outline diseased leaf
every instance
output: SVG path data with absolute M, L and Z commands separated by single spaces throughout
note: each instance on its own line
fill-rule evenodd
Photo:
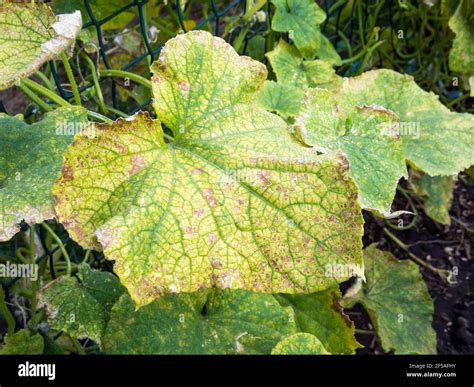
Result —
M 410 76 L 400 74 L 390 70 L 373 70 L 355 78 L 345 79 L 340 89 L 330 95 L 326 92 L 316 91 L 308 91 L 306 110 L 298 118 L 300 129 L 308 142 L 321 150 L 341 147 L 340 142 L 352 139 L 358 142 L 363 151 L 362 155 L 371 158 L 365 161 L 353 150 L 342 149 L 348 156 L 352 172 L 362 192 L 361 202 L 364 206 L 386 214 L 393 195 L 396 182 L 403 172 L 399 160 L 400 149 L 396 144 L 397 140 L 386 135 L 394 132 L 400 135 L 404 159 L 413 166 L 433 176 L 440 175 L 452 175 L 474 163 L 474 116 L 470 114 L 452 112 L 439 102 L 438 97 L 419 88 Z M 385 134 L 377 144 L 363 144 L 364 138 L 356 133 L 352 133 L 353 125 L 343 133 L 344 123 L 339 122 L 354 114 L 354 108 L 366 110 L 368 105 L 371 110 L 382 110 L 378 106 L 392 111 L 400 118 L 398 123 L 395 118 L 382 127 Z M 366 180 L 375 178 L 385 181 L 385 186 L 374 185 L 372 188 Z M 375 129 L 367 122 L 362 124 L 375 135 Z M 357 163 L 366 165 L 367 176 L 364 178 L 361 167 Z M 318 92 L 328 97 L 321 101 L 316 101 Z M 328 127 L 321 117 L 331 118 L 331 123 Z M 337 137 L 342 135 L 337 143 L 332 143 L 331 138 Z M 385 171 L 386 175 L 382 175 L 380 171 Z M 387 163 L 394 165 L 387 168 Z M 326 143 L 319 143 L 325 139 Z
M 276 355 L 293 355 L 308 354 L 306 355 L 315 354 L 330 354 L 324 347 L 317 337 L 307 333 L 299 333 L 286 337 L 278 343 L 272 351 L 271 354 Z
M 411 182 L 414 186 L 417 194 L 421 196 L 424 200 L 423 205 L 426 215 L 435 221 L 442 224 L 449 225 L 451 224 L 451 218 L 449 215 L 449 210 L 451 206 L 453 198 L 453 191 L 455 182 L 452 176 L 438 176 L 432 177 L 428 175 L 421 176 L 413 176 Z
M 79 108 L 60 108 L 47 114 L 43 120 L 30 126 L 18 118 L 0 114 L 0 142 L 2 146 L 2 151 L 0 155 L 0 241 L 8 240 L 19 231 L 19 224 L 22 220 L 29 224 L 39 223 L 46 219 L 54 218 L 54 206 L 52 192 L 52 185 L 59 175 L 64 151 L 72 141 L 74 132 L 80 129 L 84 129 L 87 122 L 87 114 L 85 109 Z
M 165 144 L 160 124 L 143 112 L 127 120 L 119 120 L 111 125 L 99 125 L 96 138 L 79 135 L 66 154 L 62 175 L 54 189 L 57 199 L 57 214 L 74 239 L 86 247 L 96 248 L 102 245 L 107 258 L 116 261 L 114 269 L 139 307 L 164 294 L 176 292 L 189 292 L 212 287 L 250 290 L 268 293 L 306 293 L 324 289 L 346 279 L 324 276 L 325 263 L 360 263 L 362 221 L 354 183 L 348 178 L 347 163 L 339 154 L 317 156 L 310 150 L 301 146 L 289 136 L 287 124 L 279 117 L 265 111 L 252 102 L 266 75 L 265 66 L 246 57 L 240 57 L 223 40 L 203 31 L 193 31 L 170 40 L 162 50 L 160 58 L 153 66 L 154 107 L 158 117 L 175 134 L 172 144 Z
M 326 153 L 338 150 L 346 154 L 350 165 L 350 172 L 360 191 L 360 202 L 363 208 L 371 209 L 385 216 L 389 216 L 398 180 L 403 176 L 407 176 L 407 172 L 400 138 L 397 134 L 395 126 L 399 118 L 393 113 L 382 107 L 376 105 L 355 107 L 351 110 L 340 108 L 340 94 L 321 89 L 308 89 L 302 111 L 296 119 L 295 127 L 305 142 L 313 146 L 320 152 Z
M 433 304 L 426 285 L 416 264 L 408 260 L 401 261 L 396 259 L 390 252 L 381 251 L 376 248 L 376 243 L 364 249 L 364 256 L 365 272 L 367 281 L 363 287 L 363 292 L 359 294 L 359 301 L 367 311 L 381 341 L 383 348 L 387 351 L 393 351 L 398 354 L 432 354 L 436 353 L 436 334 L 432 327 Z
M 283 40 L 280 40 L 277 46 L 271 51 L 266 54 L 275 73 L 279 83 L 291 85 L 294 87 L 298 87 L 303 89 L 309 87 L 317 87 L 331 89 L 338 88 L 342 81 L 342 78 L 338 76 L 330 63 L 320 60 L 305 60 L 295 47 L 287 43 Z
M 285 118 L 296 115 L 300 112 L 304 93 L 302 89 L 287 84 L 283 84 L 272 81 L 265 81 L 257 97 L 257 103 L 266 110 L 271 112 L 275 112 Z
M 290 37 L 294 42 L 296 46 L 305 57 L 314 58 L 316 50 L 320 47 L 320 40 L 319 36 L 321 33 L 318 26 L 323 23 L 326 18 L 325 12 L 312 0 L 271 0 L 277 9 L 272 19 L 272 30 L 280 32 L 288 32 Z
M 276 297 L 283 306 L 291 306 L 294 311 L 294 317 L 299 331 L 308 333 L 313 335 L 321 342 L 325 349 L 331 353 L 340 354 L 352 354 L 354 351 L 362 346 L 355 340 L 354 333 L 354 325 L 344 313 L 339 303 L 341 297 L 339 289 L 336 287 L 323 291 L 306 295 L 277 295 Z
M 453 45 L 449 54 L 449 65 L 451 70 L 470 75 L 474 75 L 474 0 L 461 0 L 454 14 L 449 21 L 449 27 L 453 30 L 456 35 L 453 41 Z
M 75 277 L 62 277 L 52 282 L 42 290 L 40 297 L 40 304 L 46 307 L 50 328 L 65 332 L 74 338 L 82 339 L 89 338 L 100 344 L 103 335 L 110 316 L 110 312 L 113 306 L 118 300 L 125 290 L 116 277 L 110 273 L 91 270 L 87 264 L 81 264 Z
M 296 326 L 290 319 L 291 309 L 280 306 L 273 296 L 243 291 L 215 290 L 200 290 L 195 293 L 165 296 L 135 311 L 135 305 L 128 295 L 123 295 L 113 309 L 103 342 L 106 354 L 269 354 L 274 346 L 285 336 L 296 333 Z
M 30 336 L 25 330 L 20 330 L 11 336 L 7 335 L 5 338 L 5 343 L 0 348 L 0 355 L 38 355 L 43 353 L 44 343 L 43 337 L 39 334 L 34 334 Z
M 0 90 L 10 87 L 20 80 L 29 76 L 37 70 L 46 62 L 57 57 L 64 51 L 72 48 L 82 26 L 81 16 L 79 12 L 59 15 L 56 18 L 49 7 L 43 4 L 22 4 L 7 2 L 0 7 Z

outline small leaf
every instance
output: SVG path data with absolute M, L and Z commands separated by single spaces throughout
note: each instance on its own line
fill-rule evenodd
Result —
M 174 141 L 165 145 L 160 124 L 145 113 L 107 125 L 98 125 L 97 137 L 78 136 L 66 154 L 62 175 L 54 189 L 57 199 L 56 210 L 59 218 L 73 238 L 85 247 L 103 247 L 107 258 L 116 261 L 114 269 L 139 307 L 165 294 L 177 292 L 189 292 L 212 287 L 250 290 L 268 293 L 306 293 L 324 289 L 345 279 L 324 276 L 325 263 L 360 263 L 362 221 L 354 184 L 348 176 L 346 160 L 338 154 L 318 156 L 292 139 L 286 123 L 280 118 L 263 110 L 254 103 L 255 95 L 264 80 L 266 72 L 263 65 L 247 57 L 241 57 L 223 40 L 203 31 L 196 31 L 178 36 L 167 43 L 153 67 L 154 107 L 158 117 L 174 134 Z
M 20 330 L 11 336 L 7 335 L 5 338 L 5 342 L 3 346 L 0 346 L 0 355 L 38 355 L 43 353 L 44 343 L 43 337 L 39 334 L 34 334 L 30 336 L 25 330 Z
M 87 264 L 80 264 L 77 277 L 62 277 L 52 282 L 42 290 L 40 297 L 40 304 L 46 307 L 50 328 L 65 332 L 74 338 L 82 339 L 89 338 L 100 344 L 113 306 L 124 292 L 124 288 L 113 274 L 91 270 Z
M 135 305 L 128 295 L 123 295 L 112 311 L 110 322 L 107 327 L 106 334 L 103 340 L 105 352 L 109 354 L 269 354 L 274 346 L 285 336 L 296 333 L 296 326 L 290 319 L 290 309 L 280 306 L 273 296 L 243 291 L 215 290 L 200 290 L 192 294 L 181 294 L 166 296 L 135 311 Z
M 275 112 L 285 118 L 296 115 L 300 112 L 304 94 L 302 89 L 286 84 L 277 83 L 273 81 L 265 81 L 261 90 L 257 97 L 256 102 L 266 110 L 271 112 Z
M 10 87 L 20 80 L 29 76 L 37 70 L 46 62 L 57 57 L 64 51 L 72 48 L 82 26 L 82 20 L 79 12 L 55 16 L 47 5 L 39 4 L 18 4 L 7 2 L 0 6 L 0 34 L 1 40 L 0 61 L 2 65 L 0 71 L 0 90 Z
M 327 38 L 321 33 L 319 26 L 326 20 L 326 13 L 312 0 L 271 0 L 276 7 L 276 11 L 272 19 L 272 30 L 280 32 L 288 32 L 290 38 L 304 57 L 312 59 L 317 55 L 322 59 L 329 59 L 330 61 L 340 63 L 340 59 L 338 55 Z
M 315 354 L 319 355 L 326 354 L 330 354 L 324 347 L 317 337 L 307 333 L 298 333 L 293 335 L 286 337 L 277 344 L 270 354 L 275 355 L 305 355 Z
M 449 65 L 451 70 L 470 75 L 474 75 L 474 0 L 461 0 L 454 14 L 449 21 L 449 26 L 456 35 L 453 41 L 453 45 L 449 54 Z
M 320 60 L 305 60 L 296 48 L 282 40 L 280 40 L 277 46 L 271 51 L 266 54 L 275 73 L 279 83 L 286 84 L 301 88 L 316 87 L 331 89 L 339 87 L 343 79 L 338 76 L 330 63 Z
M 281 295 L 275 296 L 283 306 L 291 306 L 294 311 L 294 317 L 299 330 L 313 335 L 322 343 L 327 351 L 337 354 L 352 354 L 356 349 L 362 346 L 355 340 L 354 333 L 354 325 L 344 313 L 339 304 L 340 296 L 340 292 L 338 287 L 307 295 Z
M 363 208 L 371 209 L 385 216 L 389 216 L 398 181 L 400 177 L 407 175 L 401 140 L 392 127 L 398 121 L 398 117 L 390 111 L 378 106 L 370 106 L 356 107 L 351 110 L 340 109 L 340 94 L 320 89 L 310 89 L 307 93 L 303 109 L 296 119 L 295 127 L 305 142 L 313 146 L 319 151 L 325 153 L 339 150 L 346 154 L 350 165 L 350 171 L 361 193 L 360 202 Z
M 340 141 L 346 141 L 345 136 L 358 141 L 363 149 L 362 156 L 371 158 L 368 160 L 358 159 L 359 155 L 354 153 L 350 161 L 352 172 L 361 190 L 362 205 L 386 215 L 398 178 L 406 172 L 400 168 L 399 157 L 400 149 L 395 138 L 390 140 L 390 133 L 395 133 L 400 137 L 404 159 L 413 166 L 433 176 L 442 175 L 452 175 L 474 164 L 474 116 L 470 114 L 452 112 L 439 102 L 438 97 L 419 88 L 410 76 L 397 73 L 391 70 L 373 70 L 354 78 L 345 79 L 340 89 L 330 95 L 326 92 L 310 91 L 305 112 L 298 117 L 303 136 L 308 136 L 307 141 L 321 149 L 340 147 Z M 353 113 L 355 107 L 366 109 L 368 105 L 373 110 L 387 109 L 395 113 L 396 117 L 388 121 L 389 125 L 382 126 L 384 136 L 373 144 L 363 144 L 364 138 L 357 133 L 353 137 L 350 130 L 342 132 L 343 125 Z M 367 177 L 362 172 L 358 178 L 353 164 L 357 163 L 366 163 Z M 386 185 L 370 187 L 368 180 L 374 178 L 385 181 Z M 328 135 L 331 131 L 333 136 L 342 135 L 336 145 L 332 143 Z M 327 96 L 323 101 L 315 101 L 318 93 Z M 318 116 L 330 119 L 331 125 L 327 126 Z M 367 128 L 368 123 L 361 123 L 375 135 L 376 126 Z M 325 138 L 326 142 L 314 144 Z M 346 154 L 350 154 L 350 150 L 345 149 Z M 382 176 L 381 171 L 387 174 Z
M 427 216 L 439 223 L 447 225 L 451 225 L 451 218 L 449 215 L 449 210 L 452 204 L 455 181 L 452 176 L 438 176 L 432 177 L 428 175 L 420 176 L 411 176 L 411 182 L 414 186 L 417 193 L 419 195 L 424 199 L 423 204 L 424 210 Z
M 367 281 L 363 287 L 363 295 L 359 294 L 359 301 L 367 311 L 381 341 L 383 348 L 387 351 L 393 351 L 398 354 L 432 354 L 436 353 L 436 334 L 431 325 L 434 307 L 426 285 L 416 264 L 408 260 L 401 261 L 396 259 L 391 253 L 379 250 L 373 244 L 364 250 L 365 273 Z
M 18 118 L 0 114 L 0 141 L 2 148 L 0 159 L 0 241 L 8 240 L 19 231 L 19 224 L 22 220 L 29 224 L 38 223 L 54 217 L 53 196 L 51 192 L 53 184 L 60 172 L 63 154 L 65 150 L 72 141 L 74 132 L 86 128 L 87 120 L 86 110 L 81 108 L 60 108 L 47 114 L 43 120 L 30 126 Z

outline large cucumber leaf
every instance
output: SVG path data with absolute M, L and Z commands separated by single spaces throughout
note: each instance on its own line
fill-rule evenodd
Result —
M 87 122 L 87 114 L 84 108 L 60 108 L 47 114 L 43 120 L 30 126 L 19 118 L 4 115 L 0 115 L 0 141 L 2 148 L 0 155 L 0 241 L 8 240 L 19 231 L 19 223 L 24 220 L 27 224 L 38 223 L 54 217 L 54 205 L 52 193 L 52 187 L 60 172 L 63 154 L 65 150 L 72 141 L 75 132 L 86 128 Z
M 374 70 L 354 78 L 345 79 L 340 89 L 332 93 L 318 90 L 309 90 L 306 105 L 297 119 L 299 133 L 307 142 L 323 152 L 336 148 L 343 150 L 348 157 L 353 175 L 360 189 L 362 205 L 385 215 L 389 213 L 395 187 L 399 177 L 406 174 L 400 163 L 400 147 L 396 137 L 400 137 L 404 160 L 431 175 L 452 175 L 474 164 L 474 116 L 470 114 L 452 112 L 438 101 L 438 97 L 419 88 L 410 76 L 397 73 L 391 70 Z M 378 117 L 385 108 L 397 114 L 390 120 L 390 113 L 386 112 L 387 124 L 381 125 L 380 120 L 375 117 L 365 121 L 353 113 L 355 109 L 361 111 L 372 110 Z M 355 118 L 362 130 L 352 123 Z M 367 133 L 371 133 L 371 139 L 367 138 Z M 318 100 L 320 94 L 322 99 Z
M 287 125 L 282 119 L 259 108 L 253 101 L 267 73 L 263 65 L 247 57 L 241 57 L 223 40 L 203 31 L 196 31 L 178 36 L 167 43 L 153 67 L 154 107 L 158 117 L 175 134 L 172 143 L 165 144 L 160 123 L 143 113 L 110 125 L 100 125 L 94 138 L 80 134 L 66 153 L 62 174 L 54 189 L 57 199 L 56 212 L 73 238 L 86 247 L 95 248 L 103 246 L 106 257 L 116 261 L 115 270 L 137 304 L 144 305 L 166 293 L 187 292 L 210 287 L 242 289 L 271 293 L 308 293 L 324 289 L 346 279 L 324 276 L 327 263 L 360 263 L 362 222 L 355 186 L 348 176 L 347 163 L 338 153 L 320 157 L 291 139 Z
M 409 260 L 400 261 L 389 252 L 378 250 L 375 243 L 364 249 L 365 274 L 367 281 L 363 286 L 360 292 L 353 296 L 353 300 L 360 302 L 368 312 L 383 347 L 387 351 L 393 351 L 398 354 L 436 354 L 436 334 L 431 325 L 434 307 L 428 290 L 417 265 Z
M 166 296 L 135 311 L 135 305 L 128 294 L 122 296 L 111 312 L 111 318 L 102 341 L 105 352 L 111 354 L 269 354 L 273 348 L 283 337 L 297 332 L 296 324 L 291 320 L 291 309 L 280 306 L 273 296 L 245 291 L 215 290 L 207 290 L 203 289 L 191 294 L 184 293 Z
M 76 38 L 82 28 L 82 21 L 80 12 L 58 15 L 56 19 L 49 6 L 42 4 L 22 4 L 8 2 L 0 6 L 0 90 L 8 88 L 22 79 L 31 75 L 49 60 L 57 58 L 62 52 L 73 47 Z

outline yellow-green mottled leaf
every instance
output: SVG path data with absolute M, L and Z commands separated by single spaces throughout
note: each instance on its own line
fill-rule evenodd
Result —
M 274 346 L 284 337 L 297 332 L 296 326 L 291 317 L 291 308 L 282 307 L 271 295 L 242 291 L 216 290 L 200 290 L 194 293 L 165 296 L 135 311 L 135 305 L 127 294 L 123 295 L 113 309 L 103 342 L 104 350 L 107 354 L 269 354 Z
M 138 306 L 146 304 L 166 293 L 188 292 L 211 287 L 241 289 L 270 293 L 306 293 L 324 289 L 345 279 L 324 276 L 325 263 L 360 263 L 362 221 L 355 187 L 348 175 L 347 161 L 338 154 L 317 157 L 312 150 L 303 147 L 289 135 L 286 123 L 279 117 L 265 111 L 254 103 L 255 95 L 265 78 L 266 71 L 263 65 L 247 57 L 241 57 L 221 39 L 202 30 L 180 35 L 166 44 L 153 68 L 154 107 L 158 117 L 175 134 L 172 142 L 165 145 L 160 123 L 141 113 L 127 120 L 119 120 L 110 125 L 97 125 L 97 137 L 78 136 L 66 154 L 62 175 L 54 189 L 57 199 L 56 213 L 73 238 L 86 247 L 103 247 L 107 258 L 116 261 L 114 269 Z
M 304 93 L 302 89 L 287 84 L 283 84 L 272 81 L 265 81 L 257 97 L 257 103 L 266 110 L 271 112 L 275 112 L 285 118 L 296 115 L 300 112 Z
M 314 58 L 316 50 L 319 48 L 320 34 L 319 25 L 323 23 L 326 18 L 325 12 L 312 0 L 271 0 L 277 9 L 272 19 L 272 30 L 282 32 L 288 32 L 290 37 L 294 42 L 296 46 L 305 57 Z
M 41 305 L 46 307 L 49 325 L 52 329 L 63 331 L 75 338 L 81 339 L 90 338 L 100 343 L 110 316 L 110 311 L 125 290 L 116 277 L 110 273 L 91 270 L 87 264 L 81 264 L 75 277 L 62 277 L 52 282 L 42 290 L 39 297 Z
M 453 30 L 456 35 L 453 41 L 453 45 L 450 51 L 449 58 L 449 65 L 451 70 L 470 75 L 474 75 L 474 0 L 461 0 L 454 14 L 449 21 L 449 27 Z
M 325 354 L 330 354 L 325 348 L 318 338 L 313 335 L 306 333 L 299 333 L 286 337 L 277 344 L 270 354 L 275 355 L 307 355 L 316 354 L 320 355 Z
M 327 90 L 317 89 L 308 89 L 302 110 L 296 119 L 295 128 L 302 138 L 320 152 L 326 153 L 338 150 L 346 154 L 350 165 L 351 174 L 360 191 L 360 202 L 363 207 L 377 212 L 385 216 L 390 215 L 391 206 L 395 193 L 398 180 L 403 176 L 408 176 L 401 141 L 395 130 L 399 119 L 394 113 L 380 106 L 356 106 L 351 109 L 340 108 L 341 102 L 341 93 L 333 93 Z
M 277 300 L 284 306 L 290 306 L 293 308 L 294 316 L 299 331 L 308 333 L 315 336 L 324 345 L 325 349 L 331 353 L 338 354 L 350 354 L 354 353 L 356 349 L 361 347 L 354 337 L 354 325 L 344 313 L 339 303 L 341 297 L 339 289 L 336 287 L 327 290 L 307 295 L 276 295 Z
M 64 51 L 73 47 L 75 40 L 81 29 L 82 23 L 80 12 L 55 16 L 47 5 L 39 4 L 20 4 L 7 2 L 0 6 L 0 90 L 8 88 L 24 78 L 29 76 L 39 69 L 41 65 L 50 60 L 56 58 Z
M 474 115 L 466 113 L 458 113 L 452 112 L 439 102 L 439 98 L 435 94 L 426 92 L 418 87 L 411 76 L 400 74 L 391 70 L 373 70 L 365 73 L 358 77 L 348 79 L 343 85 L 338 93 L 340 100 L 339 107 L 345 110 L 352 109 L 353 106 L 374 105 L 379 105 L 396 113 L 401 120 L 396 129 L 402 140 L 405 159 L 411 164 L 432 176 L 443 175 L 452 175 L 474 164 Z
M 13 336 L 7 335 L 5 338 L 5 342 L 0 348 L 0 355 L 38 355 L 43 353 L 44 343 L 43 337 L 39 334 L 29 335 L 25 330 L 21 330 L 11 335 Z
M 2 149 L 0 156 L 0 241 L 8 240 L 19 231 L 19 224 L 22 220 L 29 224 L 41 222 L 54 217 L 54 206 L 53 197 L 51 192 L 53 184 L 59 175 L 64 151 L 72 141 L 74 132 L 81 129 L 81 124 L 86 125 L 87 121 L 86 110 L 81 108 L 60 108 L 47 114 L 43 120 L 30 126 L 18 118 L 0 114 L 0 142 Z
M 470 114 L 452 112 L 438 101 L 438 97 L 419 88 L 410 76 L 400 74 L 390 70 L 374 70 L 355 78 L 345 79 L 340 89 L 331 93 L 323 91 L 309 91 L 305 109 L 297 119 L 303 137 L 312 145 L 323 151 L 337 148 L 343 150 L 348 156 L 353 176 L 361 191 L 361 201 L 363 206 L 387 215 L 398 177 L 406 173 L 400 162 L 400 148 L 392 133 L 400 137 L 403 157 L 407 162 L 433 176 L 440 175 L 453 175 L 474 163 L 474 116 Z M 361 120 L 360 125 L 367 130 L 361 131 L 346 118 L 354 115 L 354 110 L 380 110 L 387 109 L 395 113 L 396 117 L 392 119 L 387 115 L 389 125 L 380 125 L 378 118 L 373 122 Z M 372 140 L 364 144 L 366 138 L 361 133 L 371 133 Z M 344 149 L 341 142 L 348 141 L 352 149 Z M 319 101 L 317 93 L 326 96 Z
M 368 312 L 383 347 L 387 351 L 393 351 L 398 354 L 432 354 L 436 353 L 436 334 L 432 327 L 433 303 L 422 276 L 417 265 L 409 260 L 399 261 L 389 252 L 385 252 L 377 249 L 375 243 L 364 249 L 365 273 L 367 282 L 363 285 L 363 292 L 359 294 L 359 301 Z
M 449 210 L 452 204 L 455 181 L 452 176 L 438 176 L 432 177 L 428 175 L 420 176 L 410 176 L 410 181 L 414 186 L 417 194 L 422 197 L 424 210 L 427 215 L 436 222 L 447 225 L 451 225 L 451 219 L 449 215 Z
M 317 87 L 331 89 L 338 88 L 342 81 L 342 78 L 338 76 L 330 63 L 320 60 L 305 60 L 295 47 L 282 40 L 280 40 L 277 46 L 271 51 L 266 54 L 275 73 L 279 83 L 287 84 L 304 89 L 308 87 Z

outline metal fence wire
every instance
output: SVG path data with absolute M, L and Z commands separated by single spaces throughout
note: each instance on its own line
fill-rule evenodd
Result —
M 83 30 L 93 27 L 97 36 L 98 48 L 98 53 L 102 62 L 106 69 L 113 69 L 108 57 L 106 44 L 104 38 L 103 26 L 125 12 L 129 12 L 135 8 L 137 12 L 140 33 L 146 50 L 119 69 L 127 71 L 145 60 L 155 61 L 163 46 L 153 47 L 148 33 L 144 9 L 149 0 L 134 0 L 107 16 L 100 18 L 96 17 L 90 0 L 84 0 L 84 7 L 90 20 L 83 24 Z M 222 31 L 222 21 L 225 16 L 231 14 L 235 15 L 240 13 L 244 15 L 246 0 L 223 1 L 207 0 L 202 0 L 202 6 L 209 5 L 211 13 L 192 28 L 193 30 L 202 28 L 210 24 L 215 36 L 219 36 Z M 329 16 L 321 27 L 324 33 L 330 16 L 336 16 L 336 34 L 329 38 L 334 44 L 338 39 L 337 30 L 339 26 L 339 17 L 345 3 L 340 1 L 335 8 L 333 1 L 323 0 L 320 5 Z M 249 41 L 254 38 L 257 34 L 269 29 L 271 19 L 269 21 L 255 24 L 248 32 L 244 38 L 242 54 L 246 54 Z M 50 61 L 50 68 L 57 88 L 62 98 L 70 101 L 73 97 L 73 93 L 64 89 L 59 76 L 54 61 Z M 181 0 L 169 1 L 174 7 L 167 7 L 167 11 L 175 13 L 182 31 L 187 32 Z M 117 88 L 117 82 L 112 79 L 101 79 L 100 82 L 111 81 L 111 98 L 114 109 L 118 109 Z M 127 112 L 133 114 L 149 105 L 152 101 L 151 99 Z M 90 82 L 78 88 L 80 93 L 94 87 L 94 83 Z M 269 0 L 266 5 L 267 17 L 271 18 L 271 2 Z M 370 1 L 366 1 L 364 7 L 364 13 L 367 14 Z M 242 26 L 236 26 L 237 31 Z
M 101 18 L 97 18 L 91 5 L 89 0 L 84 0 L 84 7 L 90 20 L 83 24 L 83 30 L 93 27 L 97 36 L 98 46 L 98 53 L 106 69 L 112 69 L 108 56 L 104 36 L 103 27 L 105 23 L 109 22 L 123 13 L 136 8 L 138 18 L 139 28 L 145 48 L 145 52 L 134 58 L 120 69 L 126 71 L 148 58 L 152 61 L 156 59 L 162 47 L 153 47 L 148 34 L 144 8 L 150 0 L 134 0 L 109 15 Z M 218 36 L 221 31 L 221 21 L 223 16 L 231 12 L 239 12 L 245 0 L 235 0 L 224 6 L 219 6 L 215 0 L 209 0 L 211 14 L 198 23 L 193 29 L 200 29 L 208 24 L 214 24 L 214 34 Z M 50 61 L 51 69 L 54 80 L 60 94 L 63 98 L 69 100 L 73 98 L 72 93 L 65 90 L 61 82 L 53 61 Z M 187 32 L 181 1 L 175 0 L 173 8 L 168 7 L 168 10 L 173 10 L 176 14 L 180 26 L 183 32 Z M 117 83 L 112 78 L 111 83 L 111 91 L 112 105 L 116 110 L 118 106 L 117 99 Z M 142 109 L 151 103 L 151 99 L 142 104 L 133 108 L 127 113 L 132 114 Z M 79 92 L 83 92 L 95 85 L 91 82 L 79 88 Z

